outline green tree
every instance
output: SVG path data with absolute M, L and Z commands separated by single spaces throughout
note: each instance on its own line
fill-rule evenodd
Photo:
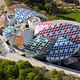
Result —
M 45 75 L 46 71 L 46 67 L 44 66 L 42 67 L 41 68 L 41 74 L 44 75 Z
M 39 10 L 39 9 L 36 5 L 35 7 L 34 5 L 33 10 L 38 12 Z
M 59 77 L 55 77 L 55 79 L 53 80 L 60 80 L 60 78 Z
M 32 68 L 32 65 L 28 62 L 30 61 L 19 61 L 17 64 L 20 70 L 21 69 Z
M 40 10 L 39 12 L 45 15 L 46 15 L 46 11 L 44 10 Z
M 34 80 L 34 77 L 37 75 L 33 72 L 29 72 L 31 73 L 28 73 L 27 79 L 30 80 Z
M 13 65 L 17 64 L 13 61 L 5 60 L 3 60 L 0 65 L 1 66 L 4 68 L 9 65 Z
M 55 0 L 19 0 L 17 1 L 22 2 L 29 6 L 34 10 L 39 12 L 39 11 L 43 10 L 46 11 L 47 14 L 51 15 L 55 14 L 56 16 L 59 12 L 59 10 L 57 5 L 59 2 L 59 0 L 57 2 L 57 3 L 53 1 Z
M 74 76 L 71 74 L 68 75 L 68 80 L 75 80 Z
M 61 76 L 64 76 L 65 74 L 63 70 L 61 70 L 57 73 Z
M 19 76 L 17 80 L 25 80 L 26 79 L 27 80 L 27 77 L 28 73 L 32 72 L 33 69 L 31 68 L 26 68 L 28 69 L 23 69 L 19 70 Z
M 9 61 L 9 60 L 0 60 L 0 67 L 1 69 L 0 69 L 1 75 L 3 77 L 3 79 L 6 79 L 7 80 L 7 74 L 5 74 L 6 71 L 5 68 L 7 68 L 9 65 L 15 65 L 15 62 L 14 61 Z M 3 75 L 3 76 L 2 75 Z M 5 76 L 5 77 L 4 76 Z
M 14 80 L 16 79 L 10 78 L 7 79 L 10 80 Z M 5 78 L 5 80 L 6 80 L 6 79 Z
M 56 69 L 53 69 L 50 73 L 51 77 L 54 77 L 57 73 Z
M 1 58 L 0 60 L 0 64 L 1 64 L 3 60 Z
M 46 3 L 44 7 L 45 7 L 45 9 L 49 15 L 58 14 L 58 8 L 55 2 L 53 1 Z
M 19 70 L 17 65 L 9 65 L 5 67 L 4 69 L 5 75 L 8 77 L 6 78 L 11 78 L 15 79 L 18 78 L 19 74 Z
M 49 78 L 51 78 L 50 74 L 47 74 L 44 76 L 46 80 L 52 80 Z
M 37 66 L 34 66 L 34 68 L 32 70 L 34 73 L 39 74 L 41 69 L 41 68 Z
M 27 78 L 27 74 L 28 74 L 26 70 L 24 69 L 19 71 L 19 76 L 18 80 L 25 80 Z
M 35 76 L 33 80 L 47 80 L 41 75 L 39 74 Z
M 4 76 L 4 71 L 3 67 L 0 66 L 0 80 L 2 80 Z
M 53 0 L 44 0 L 45 3 L 48 3 L 52 1 Z
M 37 75 L 39 73 L 40 74 L 45 75 L 46 71 L 46 70 L 45 66 L 41 67 L 35 66 L 33 69 L 33 73 L 34 71 Z

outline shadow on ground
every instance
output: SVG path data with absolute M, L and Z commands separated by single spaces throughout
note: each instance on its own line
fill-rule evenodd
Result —
M 59 14 L 58 18 L 61 18 L 65 20 L 68 20 L 77 21 L 73 18 L 67 17 L 60 15 Z

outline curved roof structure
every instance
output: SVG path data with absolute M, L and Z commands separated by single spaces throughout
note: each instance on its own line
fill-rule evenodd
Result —
M 54 21 L 49 21 L 38 23 L 38 25 L 50 25 L 62 23 L 66 23 L 73 24 L 80 25 L 80 23 L 74 21 L 64 20 L 52 20 Z
M 12 26 L 9 26 L 3 29 L 3 31 L 7 33 L 12 32 L 12 30 L 16 27 Z
M 49 61 L 53 61 L 58 60 L 65 59 L 74 54 L 78 51 L 79 51 L 80 45 L 78 44 L 72 43 L 72 42 L 68 40 L 63 38 L 64 37 L 62 37 L 58 38 L 58 39 L 54 45 L 53 45 L 51 50 L 47 57 L 48 62 Z
M 27 54 L 31 55 L 31 56 L 44 55 L 46 54 L 47 55 L 51 48 L 51 42 L 45 38 L 44 38 L 40 36 L 39 36 L 34 39 L 31 40 L 31 42 L 30 40 L 28 44 L 24 44 L 24 48 Z
M 13 38 L 14 36 L 14 41 L 19 49 L 23 49 L 24 48 L 23 43 L 23 36 L 22 35 L 20 36 L 14 35 Z
M 6 14 L 3 14 L 0 18 L 0 29 L 2 27 L 6 27 L 7 22 L 8 22 L 6 18 Z
M 23 31 L 19 29 L 16 29 L 15 27 L 15 32 L 13 36 L 14 41 L 16 45 L 19 49 L 23 49 L 24 48 L 23 43 L 24 45 L 23 40 Z
M 9 38 L 13 36 L 12 31 L 13 31 L 15 27 L 13 26 L 9 26 L 4 29 L 3 30 L 3 34 L 4 38 L 6 41 L 10 39 Z
M 38 36 L 39 35 L 47 37 L 57 38 L 56 39 L 60 37 L 60 36 L 65 38 L 73 42 L 80 43 L 80 25 L 79 27 L 80 24 L 77 24 L 77 25 L 74 23 L 70 23 L 69 21 L 69 24 L 67 20 L 66 22 L 64 21 L 65 22 L 59 21 L 55 22 L 54 20 L 52 24 L 52 20 L 49 24 L 49 22 L 47 23 L 43 23 L 39 24 L 35 27 L 34 34 L 34 35 Z
M 19 23 L 26 19 L 30 18 L 31 17 L 36 16 L 41 17 L 47 19 L 47 17 L 42 14 L 39 13 L 31 10 L 29 10 L 22 8 L 18 8 L 16 9 L 15 9 L 17 17 L 17 23 Z
M 34 35 L 37 35 L 40 30 L 41 32 L 41 29 L 46 28 L 46 26 L 54 25 L 58 24 L 63 23 L 71 24 L 80 26 L 80 23 L 74 21 L 64 20 L 56 20 L 52 21 L 49 21 L 38 23 L 35 28 L 35 31 Z

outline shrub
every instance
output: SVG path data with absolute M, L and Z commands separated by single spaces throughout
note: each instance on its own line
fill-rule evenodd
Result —
M 10 80 L 14 80 L 16 79 L 10 78 L 7 79 Z
M 2 60 L 1 64 L 0 65 L 1 66 L 4 68 L 5 67 L 9 65 L 13 65 L 17 64 L 13 61 L 6 60 Z
M 33 72 L 29 72 L 31 73 L 28 73 L 27 79 L 30 80 L 34 80 L 34 77 L 37 75 Z
M 37 66 L 34 66 L 33 70 L 35 71 L 32 71 L 36 73 L 36 74 L 40 73 L 41 68 Z
M 4 70 L 5 74 L 7 77 L 8 78 L 14 78 L 12 79 L 18 78 L 19 74 L 19 70 L 17 65 L 9 65 L 5 67 Z
M 47 80 L 41 75 L 39 74 L 35 76 L 33 80 Z
M 75 79 L 72 74 L 69 74 L 68 76 L 68 80 L 75 80 Z
M 32 65 L 28 62 L 30 61 L 19 61 L 17 64 L 20 70 L 21 69 L 32 68 Z
M 27 78 L 27 74 L 28 74 L 26 70 L 24 69 L 25 70 L 20 70 L 19 72 L 19 76 L 18 80 L 25 80 Z
M 3 79 L 4 76 L 4 72 L 3 67 L 0 66 L 0 80 Z
M 58 72 L 60 76 L 64 76 L 65 74 L 63 70 L 61 70 Z
M 38 11 L 43 14 L 46 14 L 46 12 L 47 11 L 43 10 Z
M 45 75 L 46 71 L 47 71 L 45 66 L 41 67 L 41 74 L 44 75 Z
M 1 64 L 3 60 L 1 58 L 0 60 L 0 64 Z
M 79 80 L 79 78 L 75 78 L 72 74 L 66 75 L 65 74 L 63 70 L 59 71 L 56 71 L 56 69 L 53 69 L 50 73 L 48 70 L 48 74 L 46 68 L 44 67 L 37 67 L 39 66 L 32 67 L 32 65 L 27 61 L 20 61 L 16 64 L 14 61 L 4 60 L 0 60 L 0 64 L 1 62 L 0 67 L 0 80 L 60 80 L 64 79 L 71 80 Z
M 49 20 L 53 20 L 54 18 L 54 17 L 47 14 L 46 16 L 47 16 Z
M 55 73 L 56 75 L 57 73 L 56 69 L 53 69 L 50 73 L 52 78 L 53 76 L 54 78 Z
M 45 76 L 46 80 L 52 80 L 49 78 L 51 78 L 50 74 L 46 74 Z
M 39 10 L 39 9 L 36 5 L 35 7 L 34 5 L 33 10 L 38 12 Z
M 59 77 L 59 74 L 55 74 L 54 77 Z
M 57 77 L 53 80 L 61 80 L 59 79 L 61 78 Z

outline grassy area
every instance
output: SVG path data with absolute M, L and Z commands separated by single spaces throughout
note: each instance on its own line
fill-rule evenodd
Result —
M 58 16 L 54 17 L 54 20 L 70 20 L 78 22 L 80 22 L 80 11 L 78 10 L 74 10 L 76 11 L 69 11 L 68 13 L 64 14 L 59 14 Z

